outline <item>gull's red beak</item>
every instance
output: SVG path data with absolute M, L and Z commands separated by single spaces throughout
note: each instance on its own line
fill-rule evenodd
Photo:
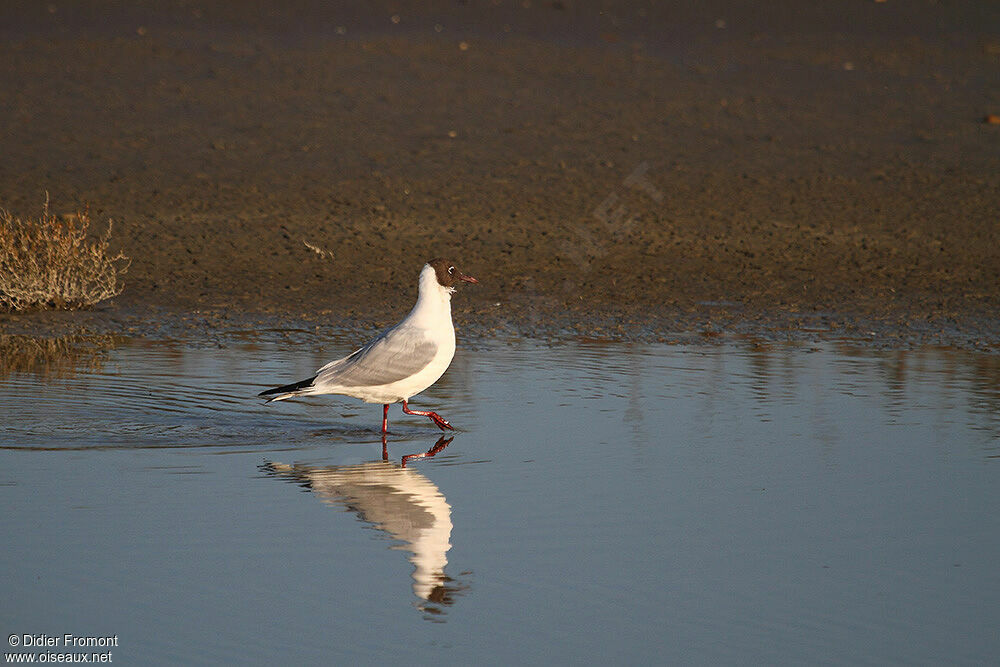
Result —
M 457 278 L 463 281 L 475 284 L 478 284 L 479 281 L 475 278 L 471 276 L 463 274 L 460 272 L 458 272 Z

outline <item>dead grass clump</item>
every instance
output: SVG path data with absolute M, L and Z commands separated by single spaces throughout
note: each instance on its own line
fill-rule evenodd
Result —
M 0 310 L 21 310 L 33 308 L 53 308 L 74 309 L 87 307 L 120 294 L 123 288 L 119 278 L 128 268 L 129 260 L 123 253 L 111 254 L 108 249 L 111 232 L 111 220 L 106 233 L 96 238 L 88 237 L 89 211 L 79 212 L 74 216 L 59 217 L 49 212 L 49 203 L 47 195 L 40 219 L 23 220 L 0 208 Z

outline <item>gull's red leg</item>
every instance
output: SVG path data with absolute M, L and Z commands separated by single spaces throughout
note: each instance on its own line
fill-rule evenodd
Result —
M 383 409 L 383 414 L 382 431 L 383 437 L 387 432 L 387 416 L 389 408 L 389 404 L 384 404 Z
M 404 399 L 402 402 L 402 409 L 405 414 L 421 416 L 425 416 L 431 419 L 437 426 L 443 430 L 454 430 L 454 429 L 449 422 L 436 413 L 431 411 L 420 411 L 410 410 L 408 407 L 408 402 Z

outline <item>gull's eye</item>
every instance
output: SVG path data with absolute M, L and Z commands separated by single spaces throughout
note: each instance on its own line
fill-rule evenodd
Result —
M 449 267 L 448 272 L 449 274 L 453 274 L 455 270 L 455 268 L 456 267 L 453 266 Z

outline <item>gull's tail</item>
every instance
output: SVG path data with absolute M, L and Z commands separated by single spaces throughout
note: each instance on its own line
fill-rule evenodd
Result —
M 258 396 L 266 398 L 268 402 L 279 400 L 284 400 L 305 393 L 305 390 L 311 387 L 317 376 L 314 376 L 304 380 L 266 390 L 258 394 Z

